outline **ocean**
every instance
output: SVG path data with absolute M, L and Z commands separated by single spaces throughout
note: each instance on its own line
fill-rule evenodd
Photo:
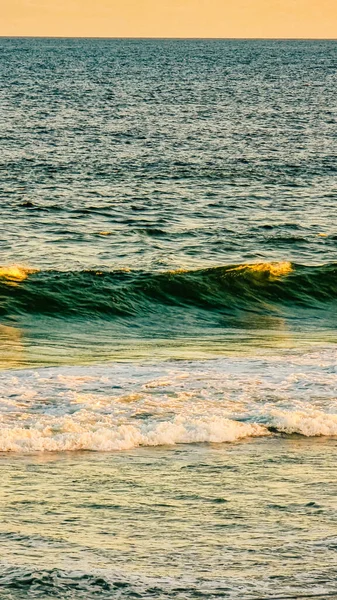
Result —
M 336 41 L 0 38 L 0 540 L 0 600 L 60 599 L 233 600 L 337 596 L 337 351 L 337 126 L 337 50 Z

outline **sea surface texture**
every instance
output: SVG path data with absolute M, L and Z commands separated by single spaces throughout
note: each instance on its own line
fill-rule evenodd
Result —
M 236 600 L 337 594 L 337 334 L 337 46 L 335 41 L 27 39 L 0 39 L 0 529 L 0 600 L 59 599 Z

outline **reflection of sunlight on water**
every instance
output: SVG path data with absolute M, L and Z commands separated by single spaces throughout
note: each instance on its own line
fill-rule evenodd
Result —
M 9 266 L 4 266 L 0 267 L 0 280 L 2 280 L 9 285 L 17 285 L 21 281 L 25 280 L 29 274 L 36 272 L 36 270 L 16 265 L 11 265 Z
M 243 313 L 239 316 L 236 316 L 230 323 L 230 327 L 233 333 L 231 344 L 243 352 L 246 345 L 250 347 L 271 347 L 280 348 L 287 347 L 291 348 L 300 343 L 302 338 L 304 339 L 304 333 L 300 338 L 296 336 L 296 332 L 290 328 L 289 323 L 285 318 L 275 315 L 266 315 L 250 313 Z
M 241 597 L 244 589 L 248 597 L 257 597 L 262 586 L 268 596 L 280 596 L 286 587 L 292 595 L 332 590 L 335 583 L 335 563 L 333 550 L 336 466 L 333 440 L 257 438 L 245 444 L 148 448 L 120 453 L 84 453 L 24 456 L 2 455 L 0 459 L 4 494 L 3 517 L 0 522 L 3 551 L 19 575 L 26 574 L 29 565 L 42 582 L 40 589 L 50 591 L 50 568 L 54 568 L 55 597 L 65 597 L 62 575 L 65 571 L 69 583 L 73 572 L 83 573 L 83 578 L 75 581 L 80 590 L 76 598 L 88 597 L 86 585 L 90 574 L 98 571 L 103 581 L 116 581 L 117 566 L 129 591 L 132 584 L 138 597 L 145 597 L 144 589 L 163 589 L 162 597 L 174 599 L 178 585 L 192 591 L 184 598 L 214 597 L 214 590 L 224 589 L 224 564 L 225 560 L 226 589 L 235 591 L 226 597 Z M 90 597 L 111 598 L 111 591 L 97 593 Z M 267 573 L 263 579 L 261 574 L 267 565 Z M 331 582 L 322 588 L 322 580 Z M 151 580 L 143 580 L 150 572 Z M 208 519 L 199 518 L 204 513 Z
M 223 328 L 211 330 L 208 336 L 182 336 L 142 338 L 127 336 L 121 332 L 118 339 L 113 326 L 86 323 L 85 332 L 82 324 L 72 323 L 70 327 L 64 323 L 58 323 L 57 329 L 49 322 L 44 324 L 40 322 L 33 327 L 28 323 L 24 331 L 18 327 L 0 325 L 0 369 L 36 366 L 63 365 L 79 365 L 117 361 L 157 360 L 199 360 L 231 355 L 249 355 L 265 349 L 277 352 L 287 348 L 308 348 L 337 342 L 334 332 L 295 331 L 284 318 L 276 316 L 246 314 L 237 318 Z
M 271 280 L 277 279 L 280 277 L 289 275 L 293 270 L 292 264 L 287 261 L 282 262 L 272 263 L 267 263 L 245 264 L 232 268 L 231 271 L 244 271 L 244 272 L 256 275 L 261 275 Z
M 23 366 L 23 357 L 24 349 L 22 339 L 22 331 L 18 328 L 0 324 L 0 368 L 13 368 Z

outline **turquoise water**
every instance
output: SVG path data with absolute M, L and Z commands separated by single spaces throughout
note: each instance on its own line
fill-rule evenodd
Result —
M 262 598 L 300 594 L 336 594 L 336 391 L 337 241 L 336 218 L 336 42 L 330 41 L 0 39 L 0 208 L 0 395 L 1 541 L 0 581 L 2 598 L 147 598 Z

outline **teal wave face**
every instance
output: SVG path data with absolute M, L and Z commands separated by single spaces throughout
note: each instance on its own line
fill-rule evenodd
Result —
M 328 306 L 334 306 L 337 299 L 337 264 L 310 267 L 288 263 L 263 263 L 257 264 L 228 265 L 205 269 L 158 272 L 128 271 L 28 271 L 15 267 L 0 269 L 0 312 L 3 317 L 26 314 L 37 315 L 50 315 L 61 318 L 70 317 L 100 317 L 111 319 L 118 317 L 138 317 L 161 311 L 166 307 L 182 307 L 187 313 L 196 310 L 201 310 L 205 313 L 215 312 L 230 316 L 243 311 L 251 311 L 268 314 L 285 310 L 290 314 L 306 308 L 321 310 Z

